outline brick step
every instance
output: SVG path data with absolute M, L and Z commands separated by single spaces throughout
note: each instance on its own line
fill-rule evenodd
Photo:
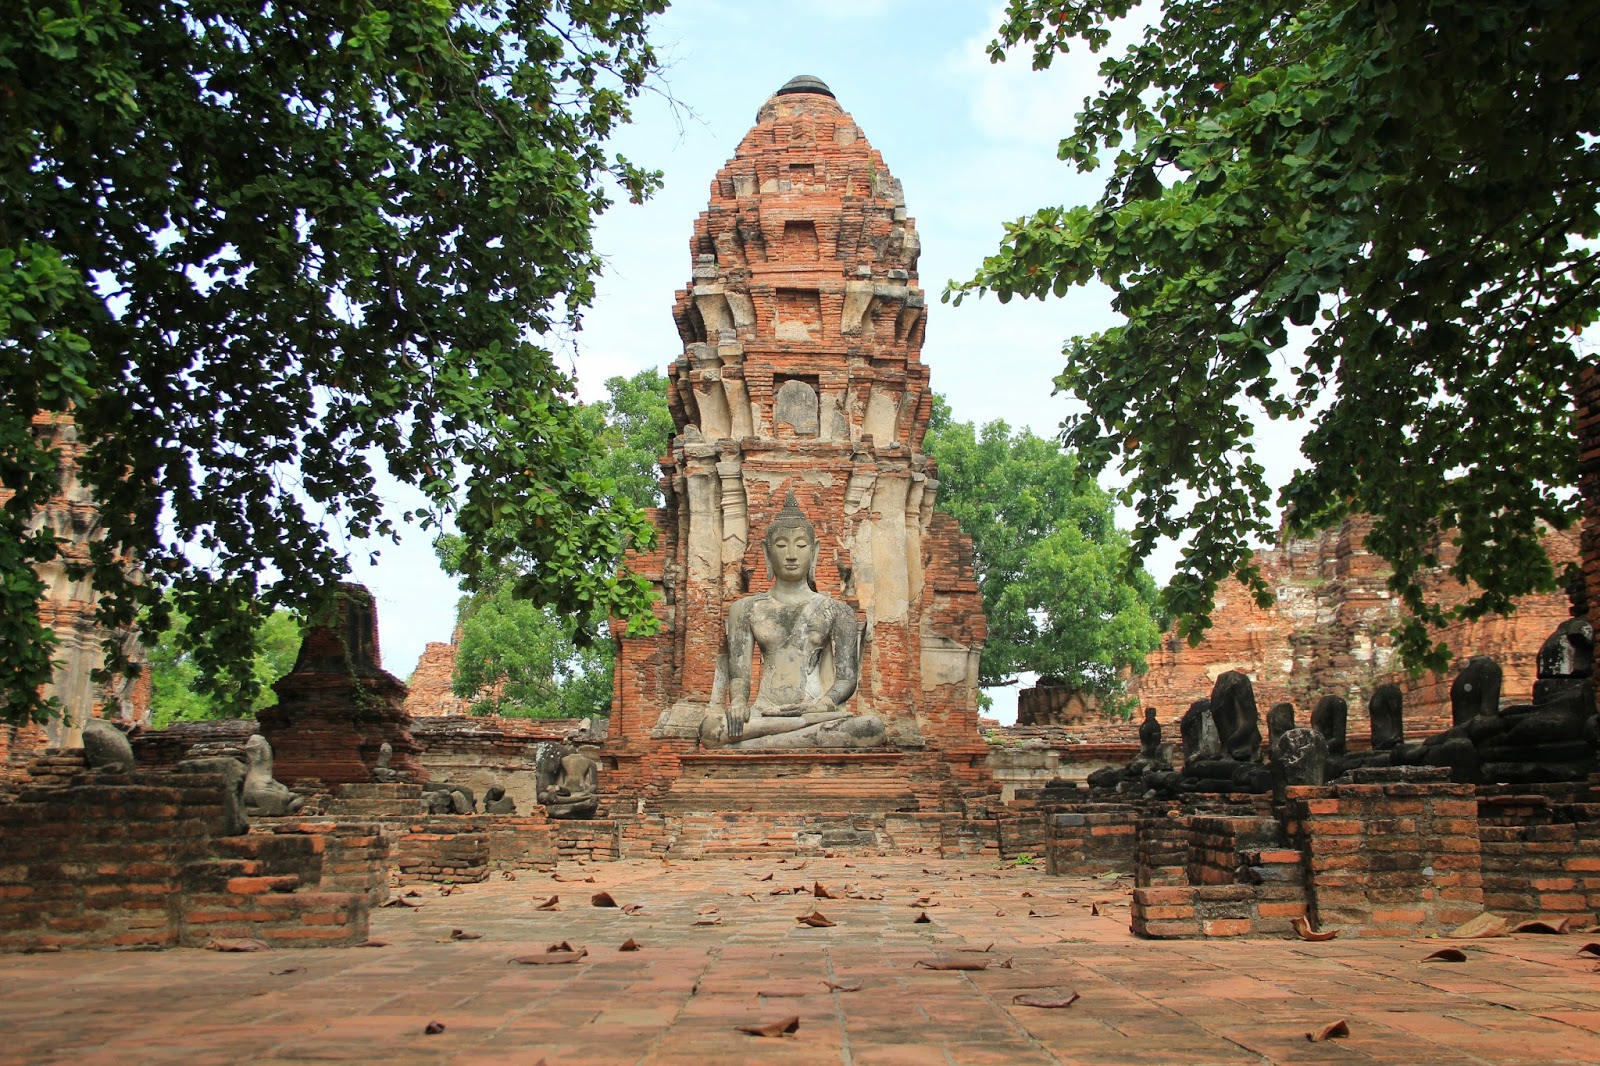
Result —
M 317 892 L 249 894 L 224 892 L 193 895 L 184 920 L 180 941 L 187 946 L 202 947 L 213 938 L 255 938 L 279 948 L 346 946 L 366 942 L 369 923 L 369 908 L 364 898 L 358 894 Z

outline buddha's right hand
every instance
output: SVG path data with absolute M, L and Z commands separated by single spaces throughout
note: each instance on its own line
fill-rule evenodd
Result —
M 744 728 L 750 717 L 750 710 L 747 704 L 736 702 L 729 706 L 725 712 L 725 718 L 727 725 L 727 739 L 732 740 L 742 739 Z

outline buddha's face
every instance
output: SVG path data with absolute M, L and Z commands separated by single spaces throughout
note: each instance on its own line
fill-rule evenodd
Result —
M 796 524 L 774 528 L 767 538 L 767 553 L 769 565 L 775 577 L 787 581 L 806 580 L 816 556 L 817 544 L 812 531 L 803 526 Z

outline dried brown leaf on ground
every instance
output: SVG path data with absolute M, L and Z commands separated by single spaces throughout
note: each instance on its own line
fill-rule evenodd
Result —
M 710 926 L 723 924 L 721 916 L 708 916 L 696 919 L 692 924 L 695 926 Z
M 588 954 L 587 949 L 583 947 L 574 948 L 565 942 L 559 945 L 553 945 L 541 954 L 519 956 L 512 958 L 509 962 L 525 965 L 555 965 L 575 963 Z
M 1467 957 L 1466 953 L 1456 948 L 1442 948 L 1431 953 L 1423 958 L 1422 962 L 1461 962 L 1466 961 Z
M 268 950 L 270 946 L 263 940 L 256 938 L 218 938 L 214 937 L 206 945 L 207 949 L 222 952 L 251 952 L 263 950 Z
M 931 919 L 928 915 L 926 911 L 923 911 L 913 920 L 913 924 L 924 924 L 931 923 Z
M 1519 923 L 1510 930 L 1514 933 L 1527 933 L 1551 935 L 1559 935 L 1565 931 L 1560 927 L 1542 920 L 1530 920 Z
M 560 895 L 553 895 L 536 905 L 534 909 L 540 911 L 554 911 L 560 909 L 559 903 Z
M 634 916 L 642 913 L 645 909 L 644 904 L 634 903 L 630 903 L 621 908 L 622 913 L 629 916 Z
M 719 913 L 719 909 L 716 905 L 710 904 L 706 904 L 697 909 L 696 913 L 700 915 L 714 914 Z
M 761 1037 L 780 1037 L 798 1031 L 800 1020 L 798 1016 L 791 1016 L 772 1022 L 737 1026 L 738 1031 Z
M 444 1032 L 446 1027 L 444 1023 L 436 1021 L 431 1021 L 424 1027 L 424 1033 L 430 1035 L 435 1035 Z
M 1589 955 L 1600 956 L 1600 943 L 1590 942 L 1578 949 L 1577 954 L 1582 955 L 1588 954 Z
M 862 982 L 858 981 L 838 981 L 824 978 L 823 982 L 830 991 L 843 992 L 853 992 L 861 990 L 862 986 Z
M 502 870 L 501 873 L 502 879 L 506 881 L 515 881 L 517 878 L 515 872 L 510 870 Z
M 547 946 L 546 952 L 549 953 L 575 951 L 581 949 L 570 944 L 569 941 L 563 940 L 561 942 Z
M 807 926 L 819 928 L 833 927 L 837 924 L 829 919 L 816 909 L 804 915 L 797 916 L 796 921 Z
M 1059 912 L 1040 912 L 1030 908 L 1028 915 L 1029 917 L 1046 918 L 1051 918 L 1059 916 Z
M 776 873 L 770 872 L 756 880 L 764 882 L 773 880 Z
M 1296 934 L 1303 940 L 1311 942 L 1323 942 L 1331 940 L 1338 936 L 1338 930 L 1316 931 L 1307 918 L 1301 917 L 1296 917 L 1291 920 L 1291 924 Z
M 413 889 L 403 894 L 407 898 L 420 898 L 421 892 L 415 889 Z
M 469 931 L 457 928 L 450 931 L 449 939 L 453 941 L 466 941 L 480 939 L 483 934 Z
M 1485 912 L 1456 927 L 1446 935 L 1452 938 L 1467 939 L 1501 937 L 1509 934 L 1508 922 L 1504 918 Z
M 292 966 L 282 969 L 269 971 L 269 975 L 278 976 L 291 974 L 304 971 L 304 967 Z
M 1091 916 L 1100 916 L 1100 911 L 1098 905 L 1099 904 L 1091 903 Z
M 944 956 L 925 959 L 919 959 L 914 963 L 914 967 L 923 967 L 931 970 L 952 971 L 978 971 L 987 969 L 991 960 L 987 959 L 968 959 Z
M 630 938 L 619 946 L 618 950 L 624 952 L 632 952 L 640 950 L 642 946 L 635 940 Z
M 553 880 L 560 882 L 595 883 L 595 877 L 591 875 L 582 877 L 558 874 L 552 874 Z
M 439 887 L 439 894 L 442 896 L 448 896 L 456 893 L 460 891 L 460 887 L 454 884 L 444 884 Z
M 989 953 L 992 949 L 995 943 L 991 942 L 982 948 L 974 947 L 961 947 L 956 950 L 960 952 L 977 953 Z
M 922 868 L 922 874 L 931 875 L 937 876 L 942 875 L 947 871 L 941 868 Z
M 381 948 L 389 946 L 389 942 L 381 940 L 376 940 L 371 939 L 354 946 L 362 948 Z
M 618 904 L 608 891 L 600 891 L 591 896 L 591 905 L 595 907 L 608 908 L 616 908 Z
M 1027 898 L 1034 897 L 1035 893 L 1030 890 L 1025 890 L 1020 893 L 1020 897 Z
M 1313 1042 L 1320 1042 L 1335 1038 L 1343 1038 L 1349 1036 L 1349 1026 L 1346 1020 L 1341 1019 L 1322 1026 L 1317 1029 L 1306 1033 L 1306 1040 Z
M 1064 997 L 1046 996 L 1029 993 L 1015 995 L 1011 1001 L 1015 1004 L 1039 1008 L 1056 1009 L 1069 1007 L 1081 997 L 1076 991 L 1071 991 Z
M 398 907 L 415 909 L 424 905 L 402 897 L 395 897 L 380 905 L 387 908 Z
M 838 899 L 839 897 L 826 886 L 819 882 L 814 882 L 812 890 L 812 894 L 816 898 Z
M 796 872 L 805 869 L 808 864 L 806 861 L 803 861 L 791 868 Z

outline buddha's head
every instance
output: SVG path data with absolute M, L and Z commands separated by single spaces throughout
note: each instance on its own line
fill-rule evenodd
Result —
M 818 552 L 818 544 L 814 526 L 799 507 L 792 490 L 787 496 L 783 507 L 774 518 L 766 532 L 764 543 L 769 570 L 776 579 L 791 581 L 810 581 L 814 570 Z

